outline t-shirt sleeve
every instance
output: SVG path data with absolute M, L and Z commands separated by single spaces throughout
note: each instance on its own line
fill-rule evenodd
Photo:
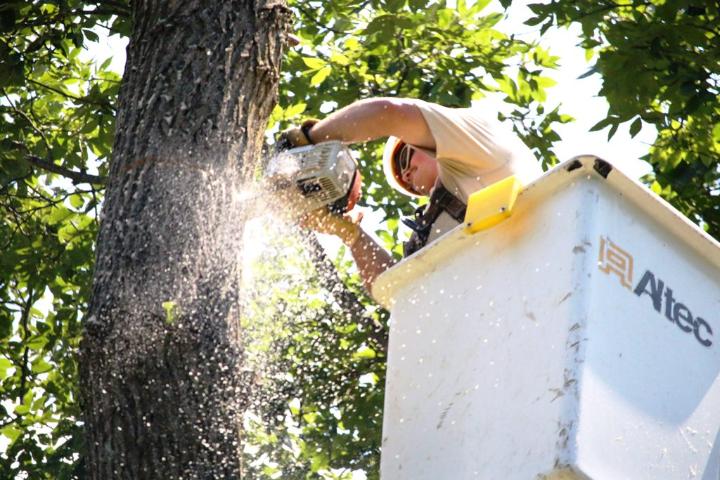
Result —
M 440 162 L 456 168 L 468 168 L 486 170 L 492 170 L 502 167 L 510 160 L 512 153 L 507 147 L 508 137 L 496 124 L 497 122 L 484 117 L 480 108 L 450 108 L 418 100 L 417 105 L 424 117 L 435 140 L 436 146 L 436 157 Z

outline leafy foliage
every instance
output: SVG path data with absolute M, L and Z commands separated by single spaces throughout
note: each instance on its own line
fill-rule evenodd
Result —
M 370 478 L 377 478 L 382 414 L 387 312 L 374 306 L 363 293 L 356 275 L 350 277 L 347 291 L 337 279 L 335 268 L 317 245 L 308 247 L 315 255 L 299 254 L 297 245 L 304 241 L 293 235 L 277 233 L 268 235 L 266 228 L 265 237 L 272 239 L 255 263 L 255 276 L 243 321 L 248 358 L 246 364 L 254 371 L 256 392 L 246 426 L 249 437 L 245 448 L 249 478 L 332 478 L 331 470 L 362 470 L 368 472 Z M 350 267 L 341 250 L 338 259 L 341 274 L 347 275 Z
M 658 129 L 658 137 L 646 158 L 655 172 L 648 180 L 654 190 L 715 237 L 720 239 L 720 78 L 718 74 L 720 62 L 720 4 L 698 0 L 636 0 L 620 3 L 613 1 L 568 1 L 556 0 L 547 4 L 530 5 L 535 14 L 528 24 L 565 25 L 575 22 L 582 26 L 584 48 L 597 51 L 597 59 L 588 74 L 599 73 L 603 79 L 601 94 L 608 100 L 610 107 L 606 117 L 598 122 L 594 130 L 610 127 L 608 138 L 612 137 L 621 123 L 631 122 L 630 133 L 636 135 L 645 123 L 653 125 Z
M 77 397 L 77 349 L 81 334 L 80 322 L 90 294 L 95 238 L 112 144 L 120 78 L 107 61 L 97 64 L 83 59 L 83 51 L 106 33 L 127 36 L 132 32 L 128 4 L 123 0 L 49 0 L 41 2 L 6 2 L 0 6 L 0 241 L 3 251 L 0 273 L 0 409 L 3 419 L 0 425 L 0 475 L 4 478 L 81 478 L 83 474 L 81 422 Z M 503 15 L 484 12 L 487 0 L 449 7 L 445 1 L 385 0 L 358 2 L 341 1 L 291 3 L 296 15 L 295 32 L 302 44 L 287 53 L 279 105 L 270 120 L 272 130 L 300 121 L 301 116 L 320 116 L 360 98 L 372 96 L 411 96 L 452 106 L 466 106 L 488 92 L 500 92 L 514 108 L 508 119 L 548 166 L 556 161 L 549 148 L 557 138 L 551 124 L 570 120 L 556 111 L 544 112 L 545 89 L 552 84 L 542 72 L 555 66 L 555 58 L 538 46 L 520 42 L 493 29 Z M 253 462 L 249 467 L 256 477 L 311 478 L 344 478 L 353 468 L 377 477 L 385 359 L 382 344 L 387 315 L 366 296 L 353 269 L 339 256 L 333 269 L 314 246 L 307 246 L 316 262 L 291 266 L 306 254 L 266 262 L 258 286 L 267 285 L 268 297 L 249 306 L 244 321 L 270 330 L 253 338 L 259 340 L 247 353 L 271 357 L 277 368 L 258 381 L 257 390 L 267 393 L 254 410 L 261 423 L 250 429 Z M 379 163 L 380 142 L 357 147 L 368 189 L 364 205 L 385 212 L 387 232 L 381 235 L 387 246 L 399 255 L 400 236 L 397 218 L 416 207 L 386 186 Z M 301 280 L 288 284 L 281 281 L 295 267 Z
M 110 6 L 85 2 L 5 2 L 0 8 L 0 178 L 0 242 L 3 253 L 0 263 L 0 295 L 4 307 L 0 311 L 0 408 L 3 420 L 0 426 L 6 453 L 0 456 L 2 478 L 76 478 L 83 469 L 78 455 L 83 441 L 78 422 L 76 353 L 81 333 L 80 320 L 89 296 L 99 204 L 102 197 L 102 179 L 111 149 L 114 128 L 115 106 L 120 77 L 107 69 L 108 63 L 97 66 L 80 58 L 83 45 L 97 39 L 96 25 L 123 24 L 111 15 L 127 12 L 122 3 Z M 86 171 L 95 167 L 99 171 L 93 176 Z

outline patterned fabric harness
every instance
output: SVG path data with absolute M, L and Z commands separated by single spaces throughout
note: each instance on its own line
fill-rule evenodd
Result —
M 427 205 L 416 210 L 414 219 L 406 217 L 401 220 L 408 227 L 414 231 L 411 237 L 404 245 L 404 257 L 409 256 L 425 246 L 432 230 L 432 226 L 443 211 L 447 212 L 451 217 L 459 223 L 463 223 L 467 206 L 447 189 L 438 181 L 433 190 Z

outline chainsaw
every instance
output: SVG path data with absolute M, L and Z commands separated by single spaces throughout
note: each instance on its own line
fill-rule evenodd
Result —
M 361 197 L 362 180 L 357 164 L 346 146 L 341 141 L 330 141 L 321 143 L 283 150 L 276 153 L 267 164 L 264 180 L 271 190 L 287 201 L 283 203 L 292 209 L 292 214 L 299 216 L 325 206 L 333 214 L 341 215 L 350 211 Z

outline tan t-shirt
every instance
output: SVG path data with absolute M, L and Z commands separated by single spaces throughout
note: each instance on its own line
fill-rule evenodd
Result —
M 421 111 L 436 142 L 436 157 L 438 161 L 440 180 L 449 191 L 466 203 L 470 194 L 514 174 L 523 185 L 527 185 L 543 173 L 539 163 L 530 150 L 516 135 L 495 119 L 488 115 L 484 115 L 480 108 L 450 108 L 418 100 L 416 104 Z

